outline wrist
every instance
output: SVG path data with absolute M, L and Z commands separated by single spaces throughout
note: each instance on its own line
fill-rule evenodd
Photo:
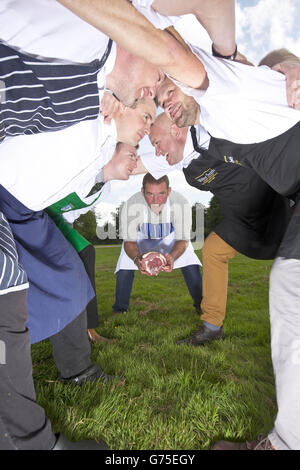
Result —
M 140 258 L 141 255 L 139 254 L 137 255 L 133 258 L 134 265 L 135 263 L 138 267 L 138 262 Z
M 225 59 L 234 61 L 236 57 L 238 52 L 237 50 L 237 46 L 236 44 L 235 49 L 232 54 L 226 55 L 224 55 L 218 52 L 215 48 L 214 44 L 212 44 L 212 55 L 216 57 Z

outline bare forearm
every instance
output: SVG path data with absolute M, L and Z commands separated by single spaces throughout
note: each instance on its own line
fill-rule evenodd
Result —
M 133 259 L 140 254 L 137 242 L 133 242 L 125 241 L 124 244 L 124 249 L 129 258 Z
M 200 61 L 189 51 L 188 51 L 177 41 L 165 32 L 157 29 L 126 0 L 57 0 L 63 5 L 111 38 L 121 47 L 133 54 L 143 58 L 178 80 L 192 87 L 197 88 L 202 87 L 206 76 L 204 68 Z
M 188 242 L 184 240 L 177 240 L 174 245 L 173 249 L 170 253 L 174 260 L 178 259 L 185 251 L 187 247 L 187 244 Z
M 152 8 L 164 15 L 179 15 L 193 13 L 201 24 L 206 30 L 214 44 L 216 50 L 223 55 L 231 55 L 235 49 L 235 0 L 185 0 L 184 2 L 181 0 L 153 0 Z

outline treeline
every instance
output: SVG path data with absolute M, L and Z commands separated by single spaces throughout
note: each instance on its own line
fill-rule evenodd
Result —
M 97 216 L 94 210 L 92 210 L 78 218 L 74 223 L 73 227 L 77 230 L 89 241 L 94 245 L 109 244 L 119 244 L 123 241 L 119 239 L 119 217 L 122 204 L 117 209 L 115 213 L 111 213 L 111 217 L 112 221 L 101 225 L 98 224 L 101 222 L 101 216 Z M 218 201 L 214 195 L 211 200 L 208 208 L 204 208 L 204 237 L 207 237 L 209 233 L 213 230 L 223 216 Z M 192 206 L 192 214 L 193 220 L 192 231 L 195 231 L 196 223 L 196 204 Z

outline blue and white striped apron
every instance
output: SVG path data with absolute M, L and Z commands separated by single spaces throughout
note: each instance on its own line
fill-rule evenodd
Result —
M 101 60 L 95 60 L 88 64 L 69 63 L 65 61 L 56 59 L 46 59 L 23 53 L 0 41 L 0 142 L 7 136 L 14 136 L 22 134 L 32 134 L 59 130 L 83 120 L 96 119 L 99 113 L 99 95 L 97 83 L 97 74 L 104 65 L 111 51 L 113 41 L 109 40 L 106 50 Z
M 9 224 L 6 218 L 2 212 L 0 212 L 0 295 L 27 288 L 28 284 L 27 276 L 24 270 L 19 263 L 19 260 L 13 235 Z
M 27 325 L 32 343 L 40 341 L 59 332 L 82 312 L 88 303 L 95 295 L 83 264 L 77 253 L 53 222 L 44 211 L 34 212 L 27 208 L 12 196 L 4 187 L 0 185 L 0 212 L 6 216 L 0 219 L 0 251 L 1 293 L 5 293 L 17 286 L 24 287 L 27 282 L 26 272 L 28 277 L 29 285 L 27 300 L 28 314 L 28 321 Z

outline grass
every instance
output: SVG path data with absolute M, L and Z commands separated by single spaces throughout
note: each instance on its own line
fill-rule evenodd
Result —
M 270 353 L 270 338 L 268 308 L 268 280 L 271 262 L 251 260 L 238 254 L 230 263 L 227 315 L 224 327 L 226 339 L 203 347 L 177 346 L 174 341 L 191 333 L 200 321 L 195 312 L 180 270 L 161 274 L 156 278 L 147 278 L 136 272 L 129 313 L 110 319 L 114 297 L 115 280 L 114 271 L 120 248 L 97 248 L 96 269 L 96 279 L 100 318 L 98 332 L 104 336 L 118 338 L 118 343 L 110 345 L 93 345 L 92 350 L 92 361 L 98 363 L 107 373 L 117 375 L 122 378 L 109 385 L 85 385 L 79 388 L 61 385 L 57 380 L 57 372 L 49 342 L 45 341 L 32 346 L 34 374 L 38 401 L 52 422 L 54 432 L 61 431 L 72 440 L 92 438 L 104 439 L 112 449 L 159 450 L 178 450 L 209 449 L 217 439 L 245 440 L 272 429 L 276 406 L 274 382 Z

